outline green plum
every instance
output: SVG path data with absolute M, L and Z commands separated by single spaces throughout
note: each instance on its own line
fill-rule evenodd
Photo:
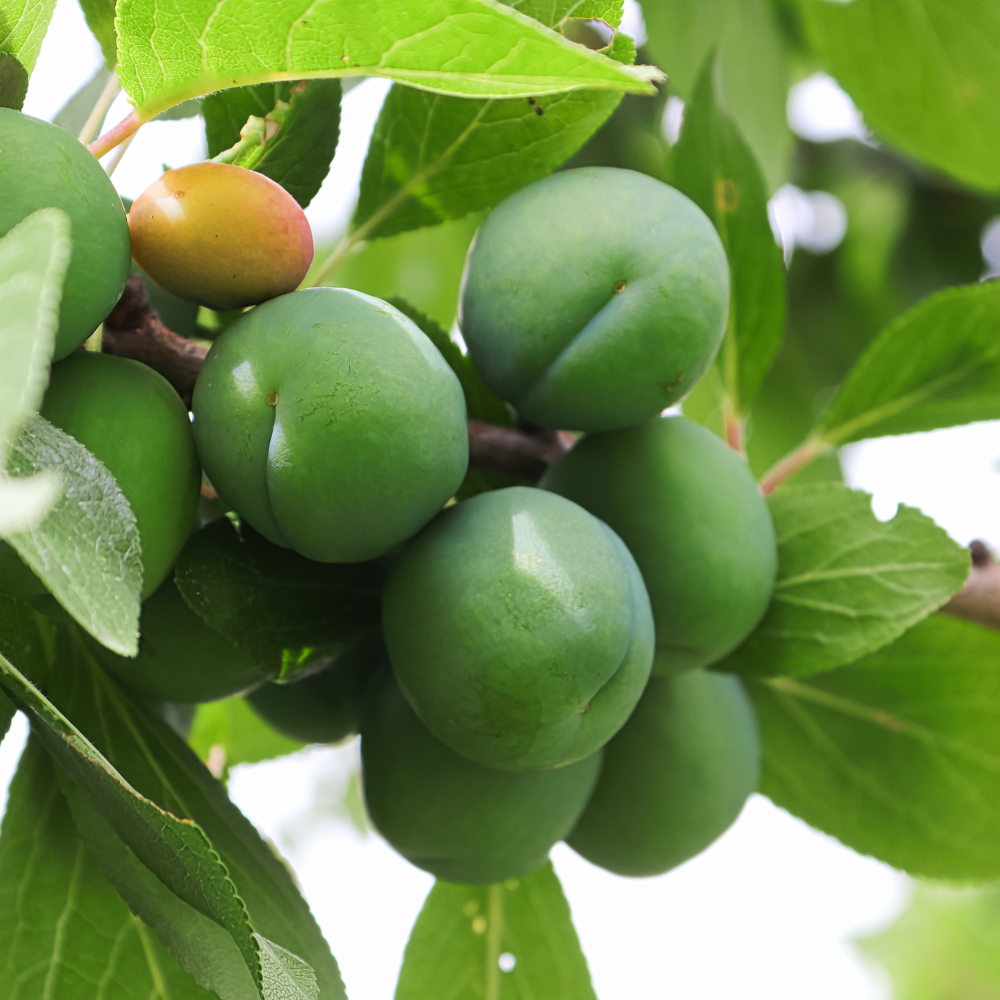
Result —
M 703 851 L 733 823 L 758 783 L 760 750 L 756 720 L 749 700 L 739 681 L 733 676 L 696 671 L 673 677 L 653 678 L 631 718 L 605 749 L 602 772 L 595 791 L 579 822 L 565 841 L 588 861 L 619 875 L 641 877 L 662 874 Z
M 112 473 L 134 512 L 142 546 L 143 598 L 152 594 L 167 576 L 192 527 L 198 503 L 201 476 L 188 413 L 174 389 L 162 376 L 143 364 L 128 359 L 79 350 L 51 368 L 50 383 L 41 408 L 41 415 L 85 445 Z
M 200 703 L 247 692 L 272 678 L 278 671 L 268 672 L 203 621 L 183 600 L 172 579 L 168 579 L 143 603 L 141 611 L 139 653 L 134 660 L 120 656 L 94 642 L 90 644 L 97 658 L 106 669 L 135 691 L 159 702 Z
M 364 704 L 378 665 L 386 657 L 381 634 L 367 635 L 346 648 L 320 669 L 290 683 L 281 684 L 273 683 L 263 685 L 247 695 L 247 701 L 257 714 L 274 729 L 288 737 L 304 743 L 336 743 L 359 732 Z
M 0 106 L 0 236 L 4 235 L 26 216 L 43 207 L 55 206 L 70 215 L 72 250 L 61 301 L 54 359 L 62 359 L 79 346 L 100 324 L 115 305 L 128 279 L 131 254 L 129 228 L 120 198 L 103 168 L 83 144 L 55 125 Z
M 654 641 L 650 603 L 635 562 L 616 534 L 576 504 L 533 488 L 514 487 L 480 494 L 445 510 L 407 549 L 388 575 L 383 598 L 383 629 L 393 668 L 405 693 L 428 729 L 451 749 L 482 765 L 524 771 L 565 765 L 593 754 L 625 723 L 649 677 Z
M 473 364 L 496 393 L 513 404 L 523 417 L 539 425 L 597 431 L 622 428 L 651 418 L 679 400 L 708 368 L 721 342 L 728 316 L 729 278 L 725 251 L 711 222 L 693 202 L 676 190 L 649 176 L 618 168 L 589 167 L 557 173 L 524 188 L 496 207 L 485 220 L 470 251 L 462 293 L 460 326 Z
M 549 468 L 538 485 L 577 502 L 616 530 L 634 556 L 648 589 L 655 619 L 657 648 L 653 674 L 668 674 L 714 663 L 740 644 L 760 621 L 770 601 L 777 570 L 776 541 L 768 507 L 744 461 L 718 437 L 702 427 L 680 417 L 666 417 L 624 430 L 586 436 Z
M 594 788 L 600 770 L 601 750 L 584 760 L 560 769 L 516 773 L 485 768 L 451 751 L 427 732 L 387 671 L 365 714 L 361 734 L 362 783 L 366 806 L 373 823 L 394 849 L 415 865 L 448 882 L 486 884 L 525 875 L 543 864 L 551 847 L 572 829 Z
M 465 402 L 459 381 L 427 337 L 402 313 L 380 300 L 347 289 L 316 288 L 277 297 L 243 315 L 214 342 L 197 381 L 193 398 L 194 434 L 207 475 L 224 500 L 268 540 L 323 562 L 355 562 L 376 558 L 413 535 L 440 509 L 463 481 L 468 460 Z

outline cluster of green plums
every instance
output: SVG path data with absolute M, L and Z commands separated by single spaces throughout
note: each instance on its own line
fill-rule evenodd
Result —
M 532 872 L 560 839 L 611 872 L 635 876 L 662 873 L 700 852 L 732 823 L 757 783 L 759 749 L 753 712 L 737 678 L 709 670 L 744 640 L 764 615 L 776 577 L 776 545 L 768 510 L 743 460 L 718 437 L 679 416 L 663 416 L 710 366 L 728 316 L 728 265 L 710 221 L 683 195 L 656 180 L 629 171 L 587 168 L 555 174 L 510 197 L 487 217 L 469 253 L 459 319 L 471 360 L 488 386 L 531 424 L 584 433 L 535 486 L 510 485 L 454 502 L 469 466 L 466 406 L 460 381 L 414 322 L 385 302 L 342 288 L 297 289 L 312 262 L 312 238 L 300 208 L 278 185 L 250 171 L 210 162 L 166 173 L 125 212 L 112 185 L 85 148 L 54 126 L 0 108 L 0 236 L 34 210 L 54 204 L 70 214 L 74 244 L 44 416 L 86 445 L 111 470 L 136 514 L 145 582 L 139 655 L 131 661 L 94 644 L 94 655 L 125 684 L 154 701 L 192 703 L 241 694 L 272 727 L 305 742 L 336 742 L 360 731 L 364 797 L 374 826 L 411 862 L 450 882 L 489 883 Z M 172 569 L 223 511 L 254 551 L 292 551 L 311 564 L 373 564 L 382 583 L 379 615 L 349 621 L 292 682 L 279 684 L 280 657 L 231 642 L 185 600 Z M 165 294 L 218 310 L 250 307 L 214 341 L 197 380 L 190 414 L 166 381 L 143 364 L 78 348 L 116 303 L 132 258 Z M 52 598 L 10 549 L 0 545 L 0 588 L 45 609 Z M 199 515 L 203 473 L 220 500 L 214 513 Z

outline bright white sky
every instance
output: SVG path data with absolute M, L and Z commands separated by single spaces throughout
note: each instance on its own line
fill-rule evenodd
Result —
M 649 880 L 627 880 L 599 871 L 561 845 L 552 854 L 568 895 L 601 1000 L 803 1000 L 885 1000 L 889 984 L 850 946 L 851 937 L 870 933 L 892 921 L 908 899 L 909 881 L 884 865 L 858 856 L 755 796 L 736 825 L 706 853 L 666 876 Z M 408 931 L 432 880 L 393 854 L 375 835 L 362 836 L 336 808 L 355 763 L 355 747 L 317 748 L 277 762 L 236 769 L 230 788 L 235 801 L 288 858 L 341 964 L 352 1000 L 390 1000 Z M 930 434 L 877 440 L 848 448 L 844 461 L 850 484 L 873 492 L 876 513 L 888 518 L 900 502 L 921 507 L 963 544 L 977 536 L 1000 548 L 1000 424 L 983 424 Z M 49 119 L 100 64 L 100 56 L 74 0 L 60 0 L 27 96 L 25 112 Z M 345 223 L 352 207 L 365 146 L 387 87 L 375 79 L 358 86 L 346 97 L 341 142 L 330 178 L 308 212 L 319 239 L 331 239 Z M 164 159 L 175 167 L 204 157 L 204 140 L 198 119 L 148 124 L 126 154 L 113 179 L 122 193 L 134 197 L 159 175 Z M 814 78 L 794 89 L 788 109 L 795 130 L 815 140 L 866 135 L 854 106 L 830 78 Z M 0 749 L 0 799 L 4 795 L 27 729 L 20 717 Z M 814 214 L 786 225 L 814 226 L 816 212 L 829 209 L 790 195 L 785 199 Z M 109 126 L 127 112 L 122 98 L 109 112 Z

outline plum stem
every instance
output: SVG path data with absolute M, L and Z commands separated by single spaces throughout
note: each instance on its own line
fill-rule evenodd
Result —
M 760 491 L 764 496 L 768 496 L 783 483 L 794 475 L 816 458 L 828 447 L 827 441 L 819 437 L 810 437 L 801 445 L 782 459 L 765 475 L 760 484 Z
M 732 408 L 728 400 L 725 406 L 725 437 L 728 444 L 740 457 L 745 457 L 745 421 Z
M 90 152 L 98 159 L 131 137 L 141 126 L 145 121 L 134 111 L 88 146 Z
M 86 144 L 91 141 L 104 119 L 111 105 L 121 90 L 121 87 L 116 70 L 112 70 L 106 84 L 94 105 L 85 123 L 77 137 L 80 142 Z

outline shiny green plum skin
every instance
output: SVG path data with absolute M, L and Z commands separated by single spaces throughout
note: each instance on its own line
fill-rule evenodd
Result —
M 141 606 L 139 654 L 133 659 L 122 657 L 95 643 L 91 645 L 102 665 L 133 690 L 156 701 L 198 703 L 244 693 L 262 684 L 273 676 L 204 622 L 183 600 L 172 579 L 168 579 Z
M 655 641 L 648 597 L 633 559 L 613 531 L 575 504 L 536 489 L 515 487 L 484 493 L 447 509 L 411 544 L 389 574 L 383 598 L 383 629 L 392 664 L 404 692 L 427 728 L 451 749 L 484 766 L 515 770 L 559 767 L 593 754 L 624 724 L 647 682 Z
M 635 878 L 663 874 L 704 850 L 734 822 L 758 783 L 760 750 L 756 720 L 747 695 L 736 677 L 697 670 L 671 678 L 653 678 L 628 723 L 606 747 L 600 780 L 587 808 L 566 842 L 588 861 L 617 874 Z
M 201 476 L 188 413 L 176 392 L 162 376 L 143 364 L 128 359 L 79 350 L 51 368 L 50 382 L 40 414 L 84 445 L 111 471 L 135 515 L 142 548 L 143 599 L 153 593 L 167 576 L 192 527 L 198 502 Z
M 84 145 L 59 127 L 0 106 L 0 236 L 4 235 L 26 216 L 43 207 L 58 207 L 67 213 L 71 221 L 72 250 L 61 301 L 54 359 L 60 360 L 80 345 L 101 323 L 119 299 L 129 273 L 131 250 L 128 226 L 120 198 L 101 165 Z
M 362 782 L 366 806 L 373 823 L 393 848 L 415 865 L 449 882 L 487 884 L 528 874 L 543 864 L 551 847 L 574 827 L 598 779 L 601 753 L 560 769 L 514 773 L 482 767 L 453 752 L 427 732 L 388 673 L 367 710 L 361 733 Z
M 772 595 L 777 569 L 776 541 L 768 507 L 744 461 L 720 439 L 704 428 L 680 417 L 660 418 L 630 429 L 585 437 L 548 469 L 538 485 L 575 501 L 616 530 L 635 557 L 648 590 L 655 618 L 657 649 L 653 674 L 667 674 L 715 663 L 742 642 L 763 617 Z
M 247 694 L 247 701 L 257 714 L 274 729 L 285 736 L 303 743 L 337 743 L 359 732 L 366 698 L 380 665 L 385 659 L 384 644 L 379 634 L 362 638 L 345 649 L 323 668 L 300 679 L 286 684 L 268 683 Z
M 514 405 L 522 417 L 542 426 L 598 431 L 626 427 L 651 418 L 679 400 L 708 368 L 721 342 L 727 320 L 729 281 L 725 251 L 710 221 L 696 205 L 678 191 L 648 176 L 618 168 L 590 167 L 556 173 L 517 192 L 492 211 L 478 232 L 468 260 L 461 302 L 461 329 L 474 365 L 494 392 Z
M 399 311 L 377 299 L 346 289 L 316 288 L 281 296 L 241 316 L 213 345 L 197 381 L 193 397 L 194 431 L 200 456 L 211 483 L 232 507 L 268 540 L 323 562 L 353 562 L 376 558 L 413 535 L 439 510 L 463 481 L 468 461 L 465 401 L 459 381 L 428 338 Z

